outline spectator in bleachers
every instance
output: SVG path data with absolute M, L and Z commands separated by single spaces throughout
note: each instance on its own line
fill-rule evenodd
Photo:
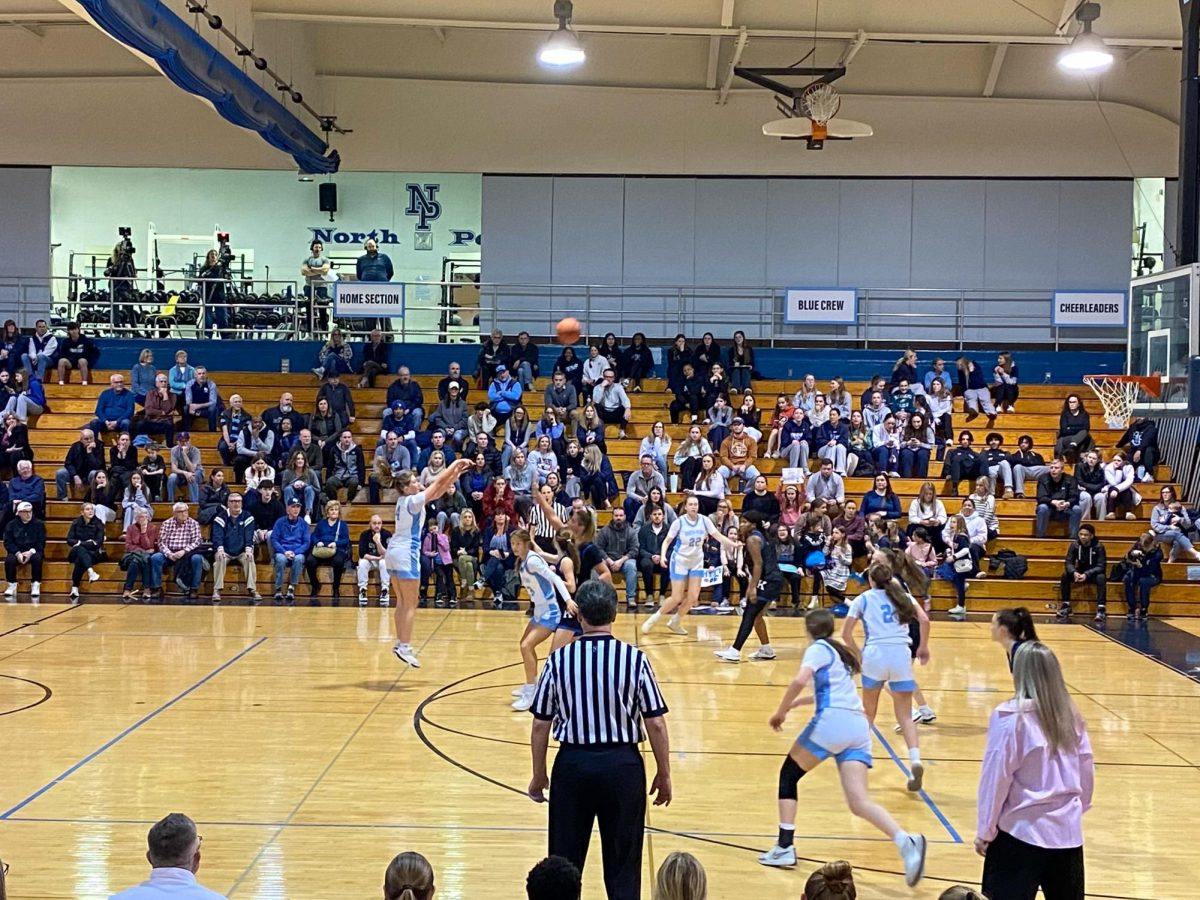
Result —
M 811 412 L 815 405 L 815 401 L 819 391 L 816 385 L 816 379 L 813 374 L 809 373 L 804 376 L 800 387 L 792 398 L 793 406 L 804 409 L 806 413 Z
M 1125 597 L 1128 609 L 1127 619 L 1143 620 L 1147 619 L 1151 592 L 1162 580 L 1161 564 L 1163 559 L 1163 553 L 1155 535 L 1150 532 L 1140 536 L 1125 557 L 1123 578 Z
M 639 459 L 649 454 L 656 469 L 665 479 L 667 475 L 667 455 L 670 451 L 672 444 L 671 438 L 667 435 L 664 423 L 660 420 L 655 422 L 651 427 L 650 433 L 642 438 L 639 447 Z
M 792 482 L 780 484 L 775 494 L 779 507 L 778 522 L 794 528 L 801 520 L 805 509 L 804 483 Z
M 683 372 L 685 363 L 693 363 L 693 351 L 688 345 L 686 336 L 680 333 L 675 336 L 671 346 L 665 352 L 667 387 L 669 392 L 676 393 L 683 376 Z
M 643 453 L 639 460 L 639 469 L 629 474 L 626 479 L 626 497 L 623 508 L 627 519 L 631 521 L 636 517 L 638 509 L 645 503 L 649 496 L 650 490 L 656 487 L 665 492 L 666 486 L 664 476 L 655 467 L 654 457 L 648 453 Z
M 325 504 L 325 515 L 317 521 L 311 537 L 311 543 L 305 556 L 305 562 L 310 588 L 309 606 L 320 606 L 317 570 L 323 567 L 330 567 L 332 571 L 332 606 L 340 606 L 340 587 L 345 568 L 352 562 L 349 526 L 341 517 L 341 504 L 334 498 Z
M 195 368 L 188 363 L 188 355 L 186 351 L 180 350 L 175 353 L 175 364 L 168 370 L 168 378 L 170 391 L 177 398 L 177 402 L 181 407 L 183 394 L 186 387 L 195 377 Z
M 536 345 L 532 344 L 529 332 L 523 330 L 518 334 L 516 344 L 511 347 L 510 360 L 516 376 L 525 391 L 530 391 L 534 389 L 534 381 L 540 374 L 539 351 Z
M 686 495 L 695 496 L 698 500 L 700 514 L 709 515 L 717 508 L 718 501 L 726 496 L 726 480 L 718 467 L 716 458 L 710 453 L 700 457 L 699 470 L 694 484 L 690 489 L 684 488 L 682 492 Z
M 16 399 L 17 394 L 12 383 L 14 373 L 10 373 L 6 368 L 0 368 L 0 410 L 7 410 L 9 406 Z M 23 373 L 23 368 L 16 371 Z
M 998 355 L 997 362 L 993 369 L 994 384 L 992 389 L 995 406 L 1001 411 L 1010 413 L 1015 412 L 1015 403 L 1019 395 L 1019 367 L 1014 364 L 1011 352 L 1005 351 Z
M 217 448 L 223 462 L 226 466 L 231 466 L 236 458 L 236 447 L 239 437 L 250 425 L 251 415 L 244 407 L 241 395 L 235 393 L 229 397 L 229 404 L 221 413 L 218 424 L 221 434 Z M 167 443 L 172 443 L 171 439 L 167 437 Z M 147 419 L 150 410 L 147 406 Z
M 16 476 L 11 479 L 8 486 L 9 497 L 14 510 L 23 500 L 31 503 L 37 518 L 44 519 L 46 498 L 44 481 L 40 476 L 35 474 L 33 464 L 30 460 L 24 459 L 16 463 Z
M 935 426 L 935 436 L 939 444 L 950 443 L 953 439 L 953 423 L 952 419 L 953 405 L 953 397 L 950 390 L 941 379 L 934 379 L 932 388 L 922 398 L 929 416 L 929 422 Z
M 504 424 L 504 442 L 501 454 L 501 461 L 503 466 L 509 465 L 513 453 L 516 448 L 527 448 L 529 441 L 533 434 L 533 427 L 524 405 L 518 405 L 513 409 L 512 414 Z
M 898 497 L 892 488 L 889 476 L 880 471 L 874 478 L 873 489 L 864 496 L 861 506 L 862 513 L 869 523 L 885 519 L 898 519 L 902 514 Z
M 812 435 L 813 445 L 817 451 L 817 456 L 822 459 L 828 458 L 834 460 L 834 469 L 837 474 L 845 476 L 848 470 L 849 427 L 842 421 L 840 409 L 830 406 L 828 420 L 815 428 Z
M 501 608 L 508 577 L 514 566 L 514 559 L 510 544 L 511 526 L 511 519 L 506 511 L 500 509 L 490 520 L 484 531 L 482 542 L 483 557 L 482 576 L 486 585 L 492 592 L 492 603 L 494 608 Z
M 658 488 L 652 488 L 648 494 L 646 502 L 640 506 L 632 522 L 639 528 L 649 520 L 650 515 L 654 509 L 662 509 L 664 514 L 664 523 L 669 527 L 677 517 L 675 510 L 666 501 L 666 491 Z
M 883 423 L 892 412 L 885 403 L 884 393 L 878 391 L 872 391 L 868 401 L 861 410 L 865 426 L 873 432 L 878 427 Z
M 906 349 L 894 365 L 890 379 L 890 387 L 894 393 L 905 384 L 913 386 L 919 391 L 922 383 L 919 378 L 918 371 L 918 358 L 916 352 L 911 349 Z
M 331 370 L 325 374 L 325 382 L 318 391 L 317 398 L 317 405 L 323 398 L 327 401 L 330 410 L 348 425 L 356 423 L 355 406 L 352 394 L 348 386 L 341 382 L 340 373 L 335 370 Z
M 144 412 L 135 429 L 138 435 L 163 435 L 163 441 L 169 445 L 174 444 L 174 417 L 176 409 L 176 398 L 170 393 L 167 374 L 156 374 L 154 385 L 143 399 Z M 239 417 L 246 415 L 241 409 L 241 397 L 234 395 L 237 400 Z M 226 451 L 222 451 L 223 459 Z
M 652 608 L 660 602 L 662 597 L 669 589 L 669 580 L 667 568 L 664 564 L 665 553 L 664 544 L 669 525 L 666 521 L 664 507 L 656 506 L 652 510 L 645 522 L 638 531 L 638 567 L 641 572 L 646 599 L 645 604 L 648 608 Z
M 1038 478 L 1035 536 L 1039 538 L 1045 537 L 1047 525 L 1051 519 L 1068 521 L 1068 534 L 1075 534 L 1078 530 L 1082 512 L 1080 504 L 1078 488 L 1074 478 L 1064 472 L 1064 460 L 1060 457 L 1056 457 L 1050 462 L 1047 473 Z
M 246 472 L 257 459 L 273 459 L 276 440 L 276 433 L 270 429 L 262 418 L 256 416 L 251 419 L 249 427 L 239 434 L 236 450 L 237 454 L 233 464 L 236 479 L 242 482 L 246 477 Z M 188 433 L 181 431 L 179 438 Z M 173 451 L 172 458 L 173 465 L 175 455 Z M 170 491 L 170 480 L 167 487 Z M 200 452 L 196 450 L 197 458 Z
M 394 276 L 394 268 L 389 256 L 379 251 L 377 242 L 373 239 L 368 239 L 364 244 L 364 254 L 358 257 L 356 261 L 356 270 L 357 280 L 361 282 L 389 282 Z
M 493 434 L 497 427 L 497 422 L 486 402 L 480 401 L 475 405 L 474 412 L 467 420 L 467 429 L 468 439 L 464 449 L 469 450 L 475 445 L 478 434 Z
M 855 409 L 849 417 L 848 436 L 848 446 L 846 470 L 848 475 L 853 475 L 857 472 L 861 475 L 869 475 L 874 473 L 874 460 L 872 454 L 872 437 L 870 429 L 866 425 L 861 411 Z
M 610 366 L 603 370 L 601 381 L 593 388 L 592 399 L 600 419 L 603 423 L 619 426 L 618 438 L 626 439 L 626 426 L 630 420 L 632 412 L 630 400 L 621 384 L 616 381 L 616 371 Z
M 858 511 L 857 503 L 851 499 L 845 501 L 840 514 L 832 515 L 831 526 L 841 528 L 845 533 L 852 550 L 853 559 L 865 558 L 868 554 L 867 543 L 867 524 L 865 519 Z M 826 500 L 827 508 L 830 504 Z
M 294 399 L 292 393 L 284 391 L 281 395 L 278 405 L 263 412 L 261 418 L 267 429 L 273 432 L 279 432 L 279 422 L 286 417 L 292 421 L 293 431 L 297 432 L 306 427 L 305 417 L 294 408 Z
M 619 362 L 623 355 L 623 350 L 617 337 L 614 332 L 608 331 L 604 336 L 600 344 L 600 353 L 607 361 L 609 366 L 615 369 L 619 369 Z
M 18 366 L 21 348 L 25 341 L 25 337 L 21 333 L 15 321 L 11 318 L 4 321 L 2 332 L 0 330 L 0 370 L 6 371 L 11 375 Z
M 723 499 L 718 501 L 717 507 L 716 511 L 711 514 L 709 518 L 720 533 L 727 533 L 730 528 L 738 528 L 740 523 L 738 515 L 734 513 L 731 505 L 728 499 Z
M 1106 518 L 1107 509 L 1107 484 L 1105 476 L 1105 467 L 1099 451 L 1093 448 L 1085 452 L 1073 471 L 1080 491 L 1081 516 L 1085 519 L 1090 518 L 1098 520 Z
M 310 245 L 310 254 L 303 261 L 300 270 L 305 279 L 304 295 L 312 305 L 312 312 L 307 323 L 308 330 L 314 332 L 326 329 L 328 322 L 327 303 L 329 299 L 327 278 L 332 270 L 332 263 L 324 253 L 323 242 L 314 240 Z
M 826 397 L 823 393 L 817 393 L 813 400 L 812 409 L 806 412 L 809 422 L 813 429 L 828 421 L 829 415 L 829 408 Z
M 490 433 L 480 433 L 476 437 L 473 453 L 483 453 L 489 470 L 493 476 L 499 475 L 502 471 L 501 457 L 500 452 L 494 447 L 494 440 Z
M 333 372 L 341 374 L 351 374 L 353 370 L 353 348 L 345 342 L 344 335 L 336 326 L 332 331 L 329 339 L 318 351 L 316 366 L 311 370 L 318 379 L 323 379 Z
M 780 393 L 776 399 L 774 408 L 771 412 L 768 425 L 770 429 L 768 436 L 765 458 L 780 458 L 780 445 L 783 427 L 792 417 L 794 409 L 786 394 Z
M 557 455 L 553 449 L 553 441 L 549 435 L 543 434 L 537 438 L 535 449 L 528 454 L 528 461 L 534 472 L 536 486 L 544 485 L 550 475 L 557 472 L 559 468 L 559 463 Z
M 1142 498 L 1135 488 L 1135 473 L 1133 467 L 1127 464 L 1123 453 L 1118 451 L 1104 467 L 1105 478 L 1106 512 L 1104 519 L 1115 519 L 1123 513 L 1126 520 L 1137 519 L 1132 509 L 1142 503 Z
M 909 381 L 905 379 L 900 381 L 892 391 L 887 401 L 888 408 L 895 414 L 906 413 L 911 415 L 917 408 L 917 395 L 912 389 Z
M 703 456 L 712 456 L 713 450 L 707 439 L 702 437 L 700 427 L 693 424 L 689 429 L 687 437 L 680 443 L 672 459 L 679 470 L 678 476 L 673 476 L 671 490 L 676 491 L 682 488 L 685 491 L 693 486 L 700 471 L 700 461 Z
M 959 513 L 967 525 L 967 534 L 970 541 L 972 556 L 978 568 L 985 553 L 988 537 L 987 523 L 983 516 L 979 514 L 971 498 L 967 497 L 962 502 Z M 943 539 L 946 539 L 946 535 L 943 531 Z
M 97 472 L 89 490 L 85 494 L 85 501 L 93 504 L 102 519 L 115 520 L 115 510 L 122 507 L 122 493 L 116 484 L 110 481 L 105 471 Z
M 522 498 L 528 499 L 532 493 L 535 476 L 534 468 L 528 464 L 527 454 L 523 447 L 518 446 L 511 454 L 509 463 L 503 468 L 503 473 L 508 482 L 512 492 L 516 495 L 518 500 Z
M 115 444 L 109 448 L 109 458 L 108 473 L 111 479 L 121 490 L 127 485 L 131 474 L 138 468 L 138 458 L 136 449 L 132 445 L 132 441 L 128 433 L 122 433 L 118 438 Z
M 942 382 L 945 394 L 950 395 L 954 386 L 950 374 L 945 371 L 945 360 L 940 357 L 935 357 L 931 362 L 930 367 L 922 381 L 925 394 L 930 394 L 934 390 L 932 386 L 934 381 Z
M 669 405 L 669 411 L 672 422 L 679 423 L 681 415 L 686 411 L 690 417 L 689 421 L 695 423 L 698 419 L 704 396 L 704 390 L 702 382 L 691 361 L 684 361 L 679 377 L 675 380 L 673 390 L 674 398 Z
M 30 415 L 39 416 L 48 410 L 43 383 L 36 375 L 28 375 L 23 370 L 19 370 L 12 376 L 9 388 L 12 394 L 5 403 L 3 409 L 4 414 L 14 414 L 22 424 L 27 423 Z
M 1037 479 L 1048 472 L 1049 468 L 1041 454 L 1033 451 L 1033 438 L 1029 435 L 1021 435 L 1018 439 L 1018 451 L 1009 457 L 1013 471 L 1015 494 L 1017 498 L 1025 498 L 1024 487 L 1025 481 L 1029 478 Z
M 808 420 L 805 410 L 800 406 L 795 406 L 789 419 L 782 424 L 776 456 L 786 460 L 788 467 L 808 470 L 811 443 L 814 439 L 811 425 Z
M 189 431 L 181 431 L 176 436 L 176 444 L 170 454 L 170 466 L 171 472 L 167 480 L 167 499 L 174 503 L 180 486 L 186 487 L 190 503 L 198 503 L 200 488 L 204 478 L 204 472 L 199 448 L 191 444 Z
M 747 433 L 757 442 L 762 439 L 761 421 L 762 417 L 761 411 L 757 408 L 755 396 L 749 392 L 745 392 L 742 396 L 740 404 L 735 408 L 735 415 L 740 416 L 744 421 Z
M 90 583 L 101 579 L 93 566 L 107 560 L 104 545 L 104 523 L 96 517 L 94 505 L 84 502 L 80 508 L 80 516 L 71 522 L 66 539 L 68 549 L 68 561 L 73 564 L 69 600 L 73 605 L 79 602 L 80 586 L 85 573 Z
M 382 443 L 390 432 L 397 434 L 401 443 L 406 447 L 411 460 L 416 460 L 419 453 L 417 442 L 417 421 L 415 415 L 410 411 L 402 400 L 396 400 L 385 413 L 381 426 L 380 436 L 377 443 Z M 343 420 L 343 426 L 335 432 L 334 437 L 347 427 Z
M 413 469 L 411 454 L 394 430 L 387 434 L 383 443 L 376 447 L 372 462 L 372 471 L 368 481 L 369 503 L 380 503 L 380 490 L 391 490 L 394 486 L 394 480 L 400 473 Z M 446 456 L 443 452 L 442 459 L 444 464 Z
M 451 534 L 451 553 L 454 558 L 454 567 L 459 576 L 460 590 L 460 599 L 466 599 L 472 591 L 480 589 L 483 585 L 481 577 L 482 537 L 474 511 L 470 509 L 464 509 L 459 518 L 458 525 L 453 528 Z
M 781 508 L 778 496 L 768 490 L 767 478 L 759 473 L 751 482 L 752 489 L 745 495 L 742 506 L 742 513 L 753 511 L 759 512 L 764 524 L 769 524 L 779 521 L 781 514 Z M 727 531 L 730 524 L 737 524 L 736 522 L 723 524 L 719 529 L 723 534 Z
M 161 585 L 161 564 L 156 568 L 151 562 L 156 553 L 158 538 L 158 526 L 151 521 L 151 511 L 146 508 L 138 508 L 133 521 L 125 529 L 124 553 L 118 567 L 126 573 L 121 603 L 130 603 L 135 599 L 134 588 L 137 581 L 141 577 L 144 590 L 144 601 L 149 602 Z M 156 573 L 159 581 L 154 581 Z
M 885 473 L 892 477 L 899 477 L 899 460 L 903 434 L 895 416 L 889 411 L 880 424 L 872 428 L 872 449 L 875 472 L 878 474 Z
M 69 446 L 63 467 L 57 470 L 55 478 L 57 491 L 56 497 L 59 501 L 67 499 L 69 486 L 81 489 L 91 482 L 93 474 L 105 468 L 103 448 L 97 444 L 94 434 L 90 428 L 85 428 L 80 431 L 80 438 Z
M 582 472 L 580 476 L 580 486 L 581 496 L 586 497 L 595 509 L 612 509 L 612 502 L 620 493 L 611 464 L 598 445 L 593 445 L 586 448 L 583 453 Z
M 963 480 L 973 480 L 979 473 L 980 456 L 973 447 L 973 432 L 964 429 L 958 436 L 958 445 L 945 453 L 942 476 L 948 481 L 948 496 L 959 496 L 959 486 Z
M 481 452 L 475 454 L 472 458 L 472 467 L 465 472 L 460 478 L 460 490 L 471 506 L 477 519 L 484 519 L 483 500 L 485 493 L 492 483 L 493 475 L 491 470 L 487 463 L 485 455 Z
M 1127 454 L 1129 462 L 1136 467 L 1136 473 L 1139 480 L 1144 483 L 1154 482 L 1155 478 L 1155 471 L 1160 455 L 1158 443 L 1158 425 L 1153 421 L 1141 416 L 1132 418 L 1128 428 L 1116 441 L 1116 446 Z
M 286 515 L 286 507 L 273 482 L 263 482 L 254 490 L 247 490 L 244 495 L 246 508 L 251 512 L 255 519 L 256 531 L 256 543 L 268 543 L 271 531 L 275 522 Z
M 715 447 L 719 447 L 729 433 L 734 416 L 733 411 L 728 404 L 727 400 L 722 394 L 714 399 L 712 406 L 708 408 L 704 424 L 708 425 L 707 436 L 711 444 Z
M 391 343 L 383 341 L 383 335 L 379 328 L 374 328 L 370 333 L 368 341 L 363 344 L 361 353 L 362 359 L 362 376 L 359 381 L 358 385 L 361 389 L 365 387 L 374 388 L 379 375 L 389 372 L 389 360 Z
M 224 509 L 231 494 L 229 486 L 225 484 L 223 470 L 215 467 L 209 474 L 207 480 L 201 488 L 197 518 L 201 526 L 209 526 L 218 513 Z
M 436 429 L 429 432 L 430 445 L 419 452 L 411 467 L 419 472 L 427 466 L 433 453 L 441 451 L 446 464 L 454 462 L 457 457 L 453 447 L 447 441 L 445 433 Z
M 144 405 L 147 395 L 153 392 L 157 381 L 157 371 L 153 363 L 153 352 L 147 348 L 140 352 L 138 361 L 131 369 L 130 387 L 134 394 L 136 405 Z
M 286 513 L 275 522 L 270 531 L 269 544 L 274 561 L 274 603 L 277 607 L 285 602 L 284 591 L 285 575 L 287 580 L 286 601 L 288 606 L 295 606 L 295 590 L 299 582 L 311 541 L 309 526 L 300 516 L 301 505 L 297 498 L 293 498 L 286 506 Z
M 95 409 L 95 418 L 89 426 L 99 436 L 106 432 L 122 432 L 129 431 L 135 410 L 133 394 L 126 389 L 123 375 L 115 372 L 109 379 L 110 387 L 99 395 Z
M 597 446 L 603 453 L 607 453 L 607 448 L 604 423 L 600 419 L 595 404 L 588 400 L 583 408 L 576 431 L 576 438 L 584 449 L 593 445 Z
M 1200 551 L 1195 550 L 1191 541 L 1187 534 L 1195 525 L 1183 505 L 1178 499 L 1173 486 L 1165 484 L 1160 491 L 1160 501 L 1152 511 L 1150 521 L 1151 531 L 1159 542 L 1170 546 L 1168 561 L 1174 563 L 1181 554 L 1191 561 L 1200 561 Z
M 706 409 L 714 404 L 718 397 L 725 398 L 728 404 L 729 385 L 724 368 L 719 362 L 714 362 L 710 368 L 707 376 L 701 380 L 701 394 L 700 405 L 702 409 Z
M 1078 394 L 1072 393 L 1067 396 L 1060 413 L 1059 423 L 1054 452 L 1055 456 L 1069 457 L 1073 461 L 1079 453 L 1085 451 L 1094 444 L 1090 434 L 1090 415 L 1084 406 Z
M 1068 549 L 1065 562 L 1064 572 L 1060 580 L 1060 604 L 1057 614 L 1058 619 L 1069 619 L 1072 613 L 1071 596 L 1073 587 L 1089 583 L 1095 585 L 1097 602 L 1097 621 L 1104 621 L 1106 607 L 1107 569 L 1107 558 L 1104 546 L 1096 536 L 1094 526 L 1085 522 L 1073 533 L 1077 536 Z
M 705 332 L 701 339 L 692 352 L 692 360 L 696 371 L 702 381 L 707 380 L 713 366 L 721 362 L 721 349 L 711 332 Z
M 988 477 L 991 483 L 993 492 L 1000 494 L 1002 485 L 1004 497 L 1009 498 L 1013 497 L 1013 474 L 1008 452 L 1003 448 L 1003 436 L 995 431 L 987 433 L 985 440 L 987 447 L 977 457 L 977 470 L 979 475 Z
M 140 471 L 135 471 L 131 476 L 129 482 L 122 492 L 120 505 L 123 510 L 123 527 L 127 529 L 133 524 L 139 511 L 145 511 L 152 519 L 153 515 L 153 498 Z
M 513 378 L 506 365 L 501 364 L 496 367 L 495 376 L 488 387 L 489 406 L 497 423 L 502 424 L 510 417 L 515 407 L 520 403 L 522 395 L 522 388 L 519 382 Z
M 976 511 L 986 525 L 986 541 L 990 542 L 999 536 L 999 523 L 996 512 L 996 498 L 993 492 L 991 480 L 984 475 L 976 479 L 974 489 L 967 499 L 973 503 Z
M 860 397 L 860 408 L 864 410 L 864 414 L 868 407 L 873 405 L 872 399 L 874 393 L 880 393 L 881 401 L 885 401 L 890 391 L 888 381 L 882 375 L 874 374 L 871 378 L 866 389 Z
M 948 520 L 947 512 L 944 503 L 937 496 L 936 489 L 932 482 L 926 481 L 921 486 L 917 495 L 909 504 L 907 534 L 911 537 L 918 528 L 923 528 L 930 537 L 930 543 L 935 545 L 934 549 L 940 552 L 944 550 L 945 546 L 941 538 L 942 531 Z
M 252 515 L 243 509 L 243 499 L 240 493 L 229 493 L 227 499 L 227 507 L 219 511 L 212 521 L 211 537 L 214 548 L 212 603 L 221 603 L 226 569 L 231 562 L 240 565 L 243 571 L 248 602 L 256 604 L 262 600 L 261 594 L 256 590 L 256 566 L 254 553 L 256 524 Z
M 453 583 L 453 568 L 449 537 L 435 519 L 428 519 L 420 543 L 420 574 L 419 597 L 424 601 L 426 587 L 432 579 L 435 586 L 435 606 L 441 608 L 448 605 L 452 608 L 457 608 L 457 599 Z
M 358 543 L 359 560 L 357 566 L 358 604 L 360 608 L 368 606 L 368 589 L 371 570 L 377 570 L 380 585 L 379 606 L 386 607 L 390 605 L 389 589 L 390 579 L 386 565 L 386 548 L 392 536 L 391 532 L 383 528 L 382 518 L 378 515 L 372 515 L 367 528 L 361 533 Z
M 347 423 L 332 407 L 328 399 L 321 396 L 316 402 L 315 411 L 310 418 L 308 427 L 318 445 L 324 449 L 337 440 L 342 431 L 346 428 Z M 388 413 L 395 414 L 404 408 L 402 401 L 395 401 L 395 405 Z
M 576 354 L 573 347 L 566 346 L 556 361 L 554 371 L 563 373 L 568 384 L 572 385 L 578 394 L 582 395 L 583 387 L 583 362 Z
M 308 464 L 308 468 L 316 472 L 319 478 L 323 469 L 324 463 L 323 449 L 312 437 L 311 430 L 306 427 L 299 430 L 297 443 L 293 451 L 303 453 Z
M 137 886 L 113 895 L 112 900 L 153 900 L 167 896 L 188 900 L 226 900 L 223 896 L 200 886 L 195 878 L 201 864 L 201 839 L 192 820 L 181 813 L 172 813 L 152 826 L 147 836 L 148 850 L 146 857 L 152 867 L 149 879 Z
M 919 412 L 915 412 L 910 417 L 902 432 L 899 456 L 901 477 L 927 478 L 928 474 L 931 454 L 935 440 L 933 429 L 926 421 L 925 416 Z
M 574 385 L 568 383 L 566 376 L 562 371 L 555 371 L 549 384 L 544 391 L 544 407 L 555 412 L 559 422 L 567 422 L 578 407 L 578 393 Z
M 20 356 L 20 360 L 27 374 L 32 375 L 36 374 L 39 380 L 44 380 L 46 368 L 56 356 L 58 345 L 58 338 L 50 331 L 46 319 L 38 319 L 35 324 L 35 330 L 26 340 L 23 351 Z
M 727 483 L 736 478 L 739 483 L 739 490 L 744 493 L 750 492 L 759 473 L 755 464 L 757 456 L 757 444 L 745 432 L 744 421 L 739 417 L 733 419 L 730 433 L 721 444 L 719 453 L 721 461 L 720 473 Z
M 624 351 L 617 362 L 617 366 L 622 382 L 634 392 L 640 393 L 642 389 L 642 381 L 654 373 L 654 362 L 651 349 L 646 342 L 644 334 L 640 331 L 633 334 L 630 344 Z
M 853 398 L 845 387 L 845 380 L 839 376 L 834 376 L 830 381 L 830 387 L 826 395 L 827 403 L 830 409 L 837 409 L 843 422 L 848 422 L 852 410 Z
M 3 428 L 0 432 L 0 473 L 9 474 L 16 464 L 23 460 L 32 461 L 34 455 L 29 442 L 28 427 L 20 422 L 13 413 L 3 416 Z
M 976 559 L 972 551 L 966 522 L 962 514 L 950 517 L 943 535 L 947 548 L 944 555 L 944 562 L 935 569 L 935 577 L 953 584 L 956 595 L 956 604 L 947 613 L 957 616 L 966 614 L 965 599 L 968 580 L 978 574 Z
M 5 577 L 8 584 L 4 595 L 9 602 L 14 602 L 18 591 L 17 574 L 19 567 L 29 566 L 31 575 L 31 599 L 39 600 L 46 540 L 45 523 L 34 516 L 34 505 L 27 501 L 16 502 L 16 517 L 9 520 L 4 528 L 3 539 L 6 552 L 5 565 Z
M 507 365 L 511 357 L 511 348 L 503 339 L 503 332 L 498 328 L 492 330 L 488 338 L 483 341 L 477 358 L 475 376 L 479 385 L 484 388 L 494 379 L 498 366 Z
M 188 503 L 178 502 L 172 506 L 172 516 L 160 526 L 158 549 L 164 560 L 163 566 L 173 568 L 176 583 L 185 593 L 183 603 L 195 604 L 203 573 L 203 555 L 197 551 L 201 543 L 201 533 L 199 523 L 188 515 Z
M 461 449 L 468 435 L 468 423 L 469 415 L 465 401 L 461 396 L 463 385 L 456 381 L 450 381 L 447 386 L 447 394 L 439 403 L 429 420 L 429 430 L 440 431 L 450 436 L 453 445 Z
M 339 494 L 342 489 L 346 491 L 346 503 L 353 503 L 359 490 L 366 482 L 365 463 L 361 447 L 355 443 L 353 433 L 348 430 L 343 430 L 336 444 L 327 445 L 325 449 L 325 466 L 326 476 L 324 480 L 326 494 L 332 499 L 340 499 Z
M 979 416 L 981 412 L 988 416 L 988 428 L 993 428 L 995 424 L 996 409 L 992 402 L 990 390 L 982 372 L 972 360 L 965 356 L 960 356 L 956 362 L 958 373 L 958 386 L 964 399 L 964 407 L 967 413 L 965 421 L 970 422 Z
M 293 450 L 298 446 L 299 436 L 292 431 L 292 424 L 290 419 L 282 419 L 280 423 L 280 430 L 276 437 L 274 449 L 269 460 L 276 469 L 284 468 Z
M 822 460 L 818 474 L 809 479 L 806 486 L 806 492 L 810 501 L 814 503 L 818 500 L 825 500 L 829 508 L 829 514 L 834 517 L 840 512 L 842 505 L 846 502 L 843 478 L 834 471 L 832 460 Z
M 185 387 L 183 398 L 182 427 L 190 430 L 193 426 L 196 417 L 207 419 L 211 433 L 217 431 L 221 406 L 217 384 L 208 378 L 206 366 L 197 366 L 195 378 Z
M 597 531 L 595 544 L 603 555 L 603 562 L 612 577 L 620 573 L 624 582 L 627 608 L 633 610 L 637 605 L 637 584 L 639 545 L 639 535 L 637 529 L 632 527 L 623 508 L 619 506 L 613 508 L 609 523 Z

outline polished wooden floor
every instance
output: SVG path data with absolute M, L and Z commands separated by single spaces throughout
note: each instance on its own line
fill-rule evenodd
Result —
M 486 611 L 422 611 L 417 623 L 424 668 L 410 671 L 391 656 L 388 610 L 23 605 L 0 607 L 0 856 L 12 864 L 8 889 L 14 898 L 102 898 L 145 877 L 144 836 L 149 824 L 170 810 L 186 811 L 200 823 L 205 843 L 201 882 L 234 898 L 378 898 L 385 862 L 402 849 L 418 849 L 434 861 L 441 898 L 519 898 L 527 868 L 544 854 L 545 809 L 527 801 L 529 716 L 511 712 L 509 690 L 521 680 L 516 645 L 524 616 Z M 645 897 L 656 865 L 671 850 L 692 851 L 708 868 L 711 898 L 796 898 L 816 862 L 845 856 L 857 867 L 862 898 L 936 897 L 949 883 L 977 883 L 982 861 L 972 853 L 976 784 L 988 713 L 1010 688 L 1006 666 L 983 621 L 934 624 L 934 661 L 919 676 L 940 718 L 920 731 L 928 767 L 928 798 L 910 796 L 891 753 L 904 748 L 883 716 L 875 749 L 874 792 L 906 828 L 922 830 L 931 840 L 926 882 L 915 892 L 904 888 L 892 846 L 846 813 L 831 765 L 803 779 L 797 842 L 804 860 L 795 872 L 763 869 L 754 857 L 773 840 L 776 772 L 791 735 L 773 734 L 764 722 L 800 658 L 802 622 L 793 618 L 769 620 L 780 660 L 731 666 L 711 656 L 737 627 L 733 618 L 692 617 L 690 638 L 640 637 L 623 614 L 618 629 L 650 652 L 670 707 L 676 802 L 648 814 Z M 1200 800 L 1200 685 L 1081 626 L 1048 626 L 1045 635 L 1061 656 L 1078 703 L 1089 722 L 1098 764 L 1096 806 L 1086 819 L 1089 896 L 1154 900 L 1196 897 L 1200 873 L 1193 817 Z M 597 843 L 583 896 L 602 898 Z

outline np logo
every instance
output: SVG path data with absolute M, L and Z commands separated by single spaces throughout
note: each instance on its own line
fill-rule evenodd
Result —
M 430 223 L 441 217 L 443 209 L 442 204 L 436 197 L 440 189 L 440 184 L 429 184 L 407 183 L 406 188 L 408 196 L 408 202 L 405 211 L 405 215 L 418 217 L 417 231 L 430 231 Z

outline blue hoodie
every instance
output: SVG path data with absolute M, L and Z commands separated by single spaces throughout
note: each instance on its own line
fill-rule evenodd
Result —
M 274 553 L 285 553 L 290 551 L 296 554 L 304 554 L 309 548 L 311 541 L 309 527 L 302 517 L 298 517 L 293 523 L 286 515 L 277 520 L 271 531 L 270 545 Z

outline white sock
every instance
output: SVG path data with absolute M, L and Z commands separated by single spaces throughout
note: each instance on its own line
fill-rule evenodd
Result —
M 920 705 L 920 712 L 924 715 L 932 715 L 933 713 L 932 709 L 927 705 Z
M 921 762 L 920 752 L 919 748 L 911 748 L 908 750 L 910 763 L 916 764 Z
M 903 852 L 912 839 L 910 835 L 901 829 L 893 838 L 894 844 Z
M 765 651 L 768 651 L 772 649 L 770 644 L 769 643 L 766 643 L 762 644 L 761 649 Z

